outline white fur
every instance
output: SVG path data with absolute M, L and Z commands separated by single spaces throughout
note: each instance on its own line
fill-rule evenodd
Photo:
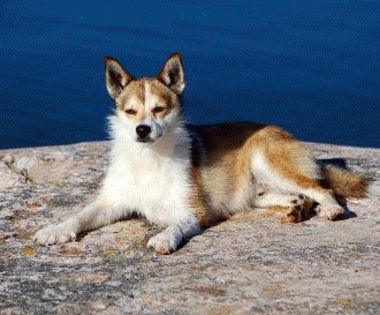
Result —
M 134 142 L 125 142 L 123 133 L 128 132 L 120 122 L 119 117 L 113 117 L 111 121 L 111 128 L 115 137 L 111 157 L 111 162 L 100 194 L 117 206 L 123 206 L 144 216 L 151 222 L 157 224 L 174 224 L 186 220 L 189 212 L 186 206 L 191 192 L 189 172 L 191 166 L 189 157 L 190 143 L 185 130 L 179 124 L 169 131 L 164 140 L 160 139 L 155 143 L 149 144 Z
M 301 198 L 297 195 L 291 194 L 284 194 L 269 192 L 270 193 L 265 193 L 261 196 L 259 196 L 255 199 L 254 204 L 256 207 L 263 208 L 274 207 L 278 206 L 285 207 L 291 207 L 298 204 L 302 204 L 304 199 L 305 198 Z M 294 204 L 293 202 L 295 199 L 296 203 Z
M 251 170 L 257 183 L 273 192 L 284 193 L 288 194 L 294 192 L 294 187 L 285 177 L 277 175 L 273 168 L 269 164 L 263 152 L 257 151 L 251 156 Z
M 180 119 L 174 113 L 165 119 L 172 121 L 160 122 L 164 136 L 152 143 L 140 143 L 135 141 L 134 128 L 123 113 L 118 113 L 109 119 L 113 144 L 111 152 L 111 161 L 98 198 L 81 212 L 63 223 L 40 230 L 35 236 L 36 242 L 46 245 L 69 241 L 82 231 L 96 228 L 130 215 L 134 212 L 145 217 L 152 223 L 167 227 L 166 229 L 148 242 L 148 246 L 161 250 L 174 251 L 183 240 L 196 234 L 200 231 L 197 219 L 187 204 L 192 192 L 190 174 L 191 163 L 190 158 L 190 138 Z

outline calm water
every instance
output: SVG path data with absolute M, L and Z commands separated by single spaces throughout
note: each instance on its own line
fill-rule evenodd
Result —
M 334 0 L 298 1 L 106 1 L 99 5 L 89 1 L 22 1 L 0 0 L 0 148 L 61 144 L 107 138 L 105 118 L 112 110 L 112 103 L 105 92 L 103 72 L 103 56 L 110 55 L 118 58 L 128 70 L 137 76 L 156 74 L 169 54 L 178 50 L 183 54 L 188 88 L 185 95 L 186 118 L 196 123 L 206 123 L 236 120 L 269 122 L 281 125 L 303 140 L 365 146 L 380 147 L 380 1 L 338 1 Z

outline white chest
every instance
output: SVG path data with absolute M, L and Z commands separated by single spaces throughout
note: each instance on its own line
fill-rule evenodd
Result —
M 187 206 L 190 193 L 189 174 L 189 169 L 190 165 L 187 159 L 173 157 L 158 157 L 145 152 L 140 155 L 128 156 L 120 156 L 114 159 L 111 164 L 105 180 L 102 192 L 113 204 L 136 212 L 144 216 L 153 223 L 160 224 L 170 224 L 188 216 L 190 210 Z

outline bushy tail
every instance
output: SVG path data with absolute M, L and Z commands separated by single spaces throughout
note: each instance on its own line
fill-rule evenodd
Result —
M 325 185 L 328 188 L 332 189 L 337 197 L 350 198 L 363 198 L 367 197 L 369 187 L 369 183 L 366 179 L 359 175 L 357 175 L 350 171 L 346 170 L 333 166 L 327 166 L 323 168 L 322 173 L 323 181 Z

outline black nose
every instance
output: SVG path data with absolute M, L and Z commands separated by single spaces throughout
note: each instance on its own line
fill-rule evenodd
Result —
M 145 138 L 149 135 L 151 131 L 151 127 L 147 125 L 140 125 L 136 127 L 136 131 L 137 135 L 141 138 Z

